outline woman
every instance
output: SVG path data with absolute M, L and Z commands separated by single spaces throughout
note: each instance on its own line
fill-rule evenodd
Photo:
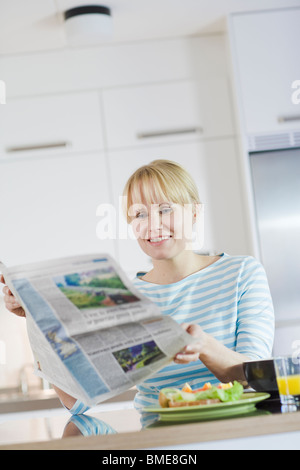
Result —
M 131 225 L 141 249 L 152 259 L 153 268 L 134 280 L 135 286 L 146 296 L 158 305 L 164 315 L 169 315 L 198 340 L 175 355 L 174 362 L 140 385 L 134 402 L 138 409 L 157 403 L 159 390 L 166 386 L 181 386 L 187 381 L 193 389 L 201 387 L 207 381 L 214 383 L 221 381 L 244 380 L 241 365 L 245 360 L 261 358 L 265 358 L 271 355 L 274 332 L 274 318 L 272 302 L 265 273 L 260 263 L 250 256 L 230 256 L 224 253 L 216 256 L 208 256 L 195 253 L 191 248 L 193 226 L 196 226 L 200 216 L 201 205 L 196 186 L 188 172 L 175 162 L 164 160 L 157 160 L 140 168 L 129 178 L 124 190 L 125 209 L 127 220 Z M 73 413 L 84 411 L 85 406 L 56 388 L 62 402 Z M 11 294 L 9 288 L 4 288 L 6 307 L 14 313 L 25 315 L 23 310 Z

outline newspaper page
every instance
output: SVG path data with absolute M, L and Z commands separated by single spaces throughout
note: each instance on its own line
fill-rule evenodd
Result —
M 8 268 L 0 262 L 0 270 L 3 274 L 6 282 L 26 312 L 27 330 L 34 358 L 35 373 L 90 407 L 120 393 L 145 380 L 170 362 L 178 351 L 194 341 L 193 337 L 184 331 L 171 317 L 162 315 L 158 307 L 137 290 L 113 259 L 108 255 L 95 255 L 91 254 L 53 260 Z

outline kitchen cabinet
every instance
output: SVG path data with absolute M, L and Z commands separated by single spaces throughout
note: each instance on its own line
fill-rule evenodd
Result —
M 132 147 L 139 147 L 151 144 L 170 143 L 186 141 L 192 138 L 201 139 L 232 135 L 233 129 L 228 84 L 226 78 L 214 78 L 204 80 L 187 80 L 106 90 L 103 91 L 103 101 L 105 121 L 107 136 L 107 144 L 109 149 Z
M 234 139 L 225 139 L 197 142 L 183 142 L 168 145 L 118 151 L 109 151 L 108 156 L 109 165 L 113 183 L 112 187 L 114 204 L 116 208 L 120 207 L 119 200 L 126 182 L 130 175 L 139 167 L 159 158 L 173 160 L 184 166 L 194 178 L 197 185 L 201 201 L 204 205 L 204 244 L 201 251 L 206 252 L 218 252 L 223 251 L 233 254 L 247 254 L 247 235 L 245 231 L 243 204 L 241 197 L 240 179 Z M 119 227 L 116 231 L 126 235 L 122 239 L 118 239 L 117 244 L 119 261 L 123 269 L 132 277 L 140 270 L 150 270 L 151 262 L 142 251 L 129 228 L 127 233 L 127 226 L 121 208 L 117 210 Z
M 81 92 L 74 94 L 39 96 L 27 98 L 11 99 L 6 105 L 1 107 L 0 120 L 0 158 L 11 158 L 17 156 L 39 155 L 43 156 L 76 152 L 101 150 L 103 146 L 102 124 L 100 116 L 100 99 L 98 92 Z
M 7 264 L 18 264 L 62 256 L 98 252 L 107 252 L 115 256 L 115 240 L 98 240 L 96 233 L 96 213 L 99 203 L 111 203 L 109 185 L 106 174 L 106 163 L 104 155 L 100 153 L 78 154 L 40 158 L 33 157 L 0 162 L 0 198 L 1 202 L 0 247 L 0 259 Z
M 296 89 L 292 87 L 294 82 L 300 78 L 299 46 L 300 40 L 300 8 L 289 8 L 278 10 L 234 14 L 230 17 L 229 26 L 234 68 L 237 86 L 237 97 L 240 107 L 240 115 L 244 132 L 253 139 L 250 143 L 252 150 L 269 146 L 278 147 L 294 145 L 294 138 L 300 139 L 299 131 L 295 136 L 291 131 L 300 129 L 300 105 L 293 102 L 292 96 Z M 270 134 L 267 142 L 261 134 Z

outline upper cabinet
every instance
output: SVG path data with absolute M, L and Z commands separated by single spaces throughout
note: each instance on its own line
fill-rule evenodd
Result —
M 6 105 L 1 107 L 0 120 L 0 158 L 29 155 L 49 155 L 65 153 L 101 150 L 103 146 L 102 126 L 100 108 L 100 98 L 98 92 L 80 92 L 82 93 L 11 99 Z
M 223 78 L 213 78 L 208 80 L 189 80 L 114 89 L 103 91 L 103 101 L 107 138 L 107 145 L 109 149 L 142 146 L 149 144 L 173 143 L 194 138 L 199 139 L 230 135 L 234 133 L 233 129 L 230 96 L 227 80 Z
M 294 99 L 297 92 L 295 81 L 300 80 L 300 64 L 299 55 L 300 33 L 300 8 L 288 8 L 283 10 L 266 11 L 242 14 L 235 14 L 230 17 L 229 25 L 237 89 L 237 99 L 239 103 L 243 129 L 248 136 L 260 134 L 279 133 L 300 129 L 300 104 Z M 300 90 L 297 96 L 300 97 Z

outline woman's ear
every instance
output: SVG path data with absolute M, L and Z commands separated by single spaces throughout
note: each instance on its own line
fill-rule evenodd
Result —
M 197 246 L 196 250 L 200 250 L 203 248 L 204 242 L 204 204 L 200 203 L 194 203 L 193 212 L 193 231 L 195 238 L 195 246 Z
M 193 224 L 197 222 L 200 217 L 202 210 L 203 204 L 199 203 L 193 203 Z

